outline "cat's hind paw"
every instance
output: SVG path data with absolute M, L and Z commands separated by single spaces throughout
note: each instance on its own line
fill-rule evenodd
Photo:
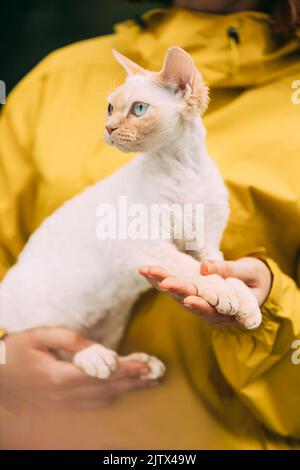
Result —
M 118 357 L 117 353 L 99 344 L 94 344 L 86 348 L 85 348 L 74 355 L 73 359 L 73 363 L 78 367 L 84 371 L 87 375 L 101 379 L 108 379 L 113 372 L 117 369 L 118 361 Z
M 148 366 L 149 370 L 147 374 L 142 376 L 143 379 L 151 380 L 155 380 L 160 378 L 164 376 L 166 368 L 164 364 L 160 360 L 153 356 L 151 356 L 145 353 L 132 353 L 132 354 L 119 358 L 120 361 L 127 361 L 129 360 L 143 362 Z

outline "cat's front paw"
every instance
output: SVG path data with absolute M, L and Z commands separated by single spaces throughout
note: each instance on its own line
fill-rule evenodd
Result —
M 233 316 L 237 314 L 239 310 L 239 303 L 238 298 L 234 290 L 226 283 L 224 279 L 217 275 L 213 275 L 201 276 L 200 275 L 191 280 L 195 286 L 197 290 L 199 295 L 218 311 L 221 314 Z
M 101 379 L 105 379 L 109 378 L 112 373 L 116 370 L 118 363 L 118 357 L 117 353 L 99 344 L 94 344 L 75 354 L 73 358 L 73 363 L 78 367 L 84 371 L 87 375 Z
M 164 364 L 160 360 L 153 356 L 151 356 L 145 353 L 140 353 L 136 352 L 138 353 L 133 353 L 127 356 L 124 356 L 118 359 L 121 361 L 127 361 L 129 360 L 143 362 L 148 366 L 149 370 L 147 374 L 142 376 L 143 379 L 154 380 L 158 379 L 164 376 L 166 368 Z
M 249 288 L 245 283 L 238 279 L 234 278 L 227 278 L 225 281 L 233 290 L 236 294 L 238 299 L 239 304 L 239 308 L 235 318 L 241 324 L 247 329 L 253 329 L 258 328 L 261 323 L 262 319 L 260 308 L 258 302 L 256 298 Z
M 230 278 L 224 279 L 217 275 L 209 275 L 207 276 L 198 276 L 192 280 L 193 283 L 197 289 L 199 295 L 217 310 L 218 313 L 225 315 L 235 316 L 236 320 L 247 329 L 253 329 L 258 327 L 262 320 L 260 309 L 256 298 L 249 288 L 241 281 L 235 278 Z

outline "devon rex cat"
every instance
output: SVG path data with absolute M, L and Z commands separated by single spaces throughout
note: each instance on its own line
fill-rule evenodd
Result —
M 261 321 L 261 314 L 256 299 L 248 288 L 238 279 L 222 279 L 217 276 L 199 276 L 199 261 L 206 259 L 222 259 L 219 244 L 229 213 L 226 190 L 218 169 L 207 153 L 205 143 L 205 130 L 200 116 L 208 105 L 208 91 L 190 56 L 177 46 L 168 50 L 162 70 L 158 72 L 147 71 L 115 51 L 115 57 L 127 73 L 126 81 L 109 96 L 105 140 L 125 152 L 138 151 L 136 157 L 109 177 L 88 188 L 65 204 L 43 222 L 40 227 L 30 238 L 15 266 L 10 269 L 0 286 L 0 325 L 10 332 L 45 326 L 63 326 L 77 330 L 100 343 L 82 350 L 73 357 L 73 362 L 89 375 L 105 380 L 123 359 L 114 351 L 122 335 L 132 307 L 140 295 L 151 287 L 138 272 L 140 265 L 162 265 L 172 274 L 190 279 L 196 285 L 199 294 L 222 314 L 232 315 L 248 329 L 257 327 Z M 99 239 L 96 234 L 97 212 L 100 204 L 110 204 L 116 207 L 120 195 L 127 197 L 128 206 L 138 203 L 148 207 L 152 204 L 204 204 L 204 246 L 188 254 L 184 253 L 185 243 L 192 240 L 164 239 Z M 146 362 L 151 370 L 147 378 L 158 378 L 164 374 L 164 366 L 159 360 L 144 353 L 134 353 L 130 358 Z M 193 213 L 187 222 L 193 225 Z

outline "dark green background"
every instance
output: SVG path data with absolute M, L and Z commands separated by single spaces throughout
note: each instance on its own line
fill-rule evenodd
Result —
M 113 26 L 116 22 L 137 16 L 151 8 L 162 5 L 158 2 L 135 2 L 129 3 L 113 0 L 0 0 L 0 79 L 5 81 L 8 91 L 37 63 L 48 53 L 53 50 L 76 41 L 112 32 Z

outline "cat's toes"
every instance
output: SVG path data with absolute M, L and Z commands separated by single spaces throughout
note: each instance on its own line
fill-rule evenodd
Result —
M 95 344 L 80 351 L 74 355 L 73 359 L 73 363 L 78 367 L 84 371 L 88 375 L 101 379 L 106 379 L 110 377 L 111 373 L 115 371 L 117 367 L 118 361 L 118 356 L 116 352 L 110 350 L 99 344 Z
M 249 288 L 241 281 L 235 278 L 226 278 L 226 283 L 231 286 L 235 293 L 238 299 L 239 303 L 239 309 L 235 317 L 237 321 L 241 324 L 247 329 L 253 329 L 257 328 L 261 324 L 262 318 L 261 312 L 256 298 Z
M 220 276 L 214 275 L 207 276 L 199 276 L 192 281 L 197 288 L 198 294 L 217 310 L 218 313 L 225 315 L 235 316 L 239 310 L 239 301 L 237 296 L 235 292 L 230 285 L 226 284 L 224 280 Z
M 150 370 L 148 374 L 142 378 L 146 379 L 158 379 L 164 376 L 166 368 L 164 364 L 158 359 L 156 357 L 150 356 L 149 358 L 148 365 Z
M 158 379 L 164 376 L 166 368 L 164 364 L 160 360 L 153 356 L 151 356 L 145 353 L 133 353 L 129 355 L 121 358 L 119 359 L 122 361 L 126 360 L 130 360 L 142 362 L 146 364 L 149 368 L 149 372 L 141 378 L 146 379 L 154 379 L 152 380 Z

